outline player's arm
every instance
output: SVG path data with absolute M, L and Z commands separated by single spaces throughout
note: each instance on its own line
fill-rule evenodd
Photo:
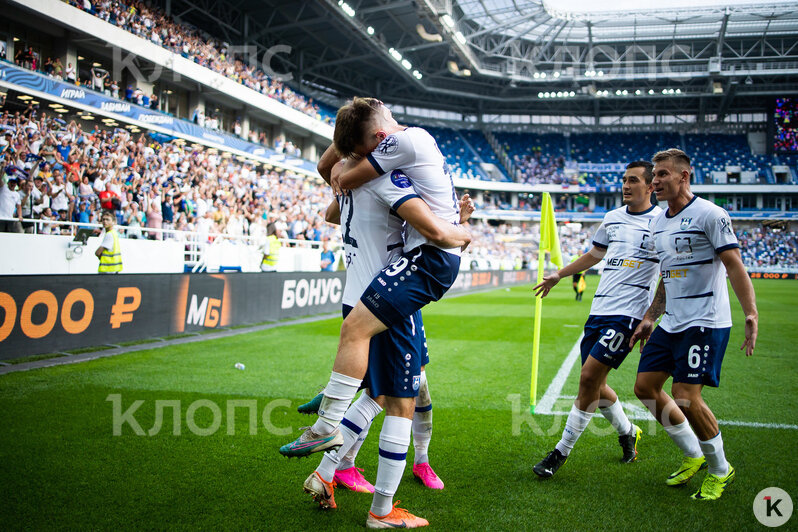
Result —
M 340 225 L 340 207 L 337 199 L 334 199 L 327 208 L 325 214 L 325 221 L 332 224 Z
M 722 251 L 719 256 L 725 267 L 733 289 L 745 314 L 745 339 L 740 349 L 745 349 L 746 356 L 752 356 L 758 333 L 758 314 L 753 286 L 743 264 L 739 248 L 733 248 Z
M 666 304 L 666 296 L 664 284 L 662 280 L 660 280 L 655 296 L 650 306 L 641 322 L 636 329 L 630 339 L 629 344 L 630 350 L 640 340 L 640 353 L 646 342 L 652 333 L 658 319 L 665 312 Z
M 330 185 L 331 180 L 331 172 L 336 163 L 341 160 L 341 158 L 333 142 L 325 151 L 317 164 L 317 170 L 323 179 Z
M 563 277 L 567 277 L 585 271 L 599 263 L 606 253 L 606 249 L 594 245 L 587 253 L 581 256 L 575 261 L 554 273 L 544 277 L 543 281 L 539 284 L 533 287 L 536 296 L 545 297 L 549 292 Z
M 469 194 L 464 194 L 459 201 L 460 217 L 460 224 L 464 224 L 468 221 L 475 210 L 475 205 Z
M 364 158 L 357 161 L 353 161 L 354 164 L 349 165 L 337 176 L 333 175 L 331 183 L 334 191 L 342 189 L 351 190 L 357 188 L 366 183 L 379 176 L 380 174 L 368 158 Z
M 432 243 L 444 249 L 467 246 L 471 241 L 471 234 L 462 227 L 445 221 L 434 215 L 428 205 L 418 197 L 414 197 L 402 203 L 396 210 L 397 214 L 417 230 L 423 236 Z

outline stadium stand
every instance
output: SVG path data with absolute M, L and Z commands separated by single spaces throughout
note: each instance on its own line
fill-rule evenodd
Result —
M 73 0 L 62 0 L 74 7 L 81 9 L 107 22 L 180 55 L 304 113 L 328 123 L 334 122 L 334 111 L 293 90 L 280 81 L 270 77 L 260 69 L 244 63 L 240 59 L 228 54 L 228 45 L 213 36 L 202 34 L 199 30 L 175 22 L 159 8 L 146 5 L 142 2 L 129 0 L 125 2 L 116 1 L 80 2 Z M 36 59 L 25 62 L 30 69 L 37 70 L 39 65 Z

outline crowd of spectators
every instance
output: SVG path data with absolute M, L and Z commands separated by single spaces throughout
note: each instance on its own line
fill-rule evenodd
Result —
M 161 9 L 137 0 L 63 0 L 71 5 L 179 55 L 239 83 L 315 118 L 327 122 L 331 122 L 331 117 L 321 114 L 319 106 L 312 99 L 294 91 L 279 80 L 272 78 L 246 58 L 241 58 L 230 52 L 230 45 L 186 25 L 177 23 Z
M 741 229 L 736 231 L 740 245 L 743 261 L 747 268 L 798 268 L 798 235 L 793 231 L 789 231 L 760 226 L 749 229 Z
M 279 237 L 320 241 L 336 236 L 337 230 L 323 221 L 325 209 L 331 197 L 329 191 L 311 179 L 232 157 L 228 154 L 187 144 L 180 140 L 160 144 L 145 135 L 135 136 L 123 128 L 83 130 L 82 124 L 40 114 L 31 106 L 24 112 L 0 114 L 0 170 L 9 188 L 3 192 L 4 201 L 12 203 L 12 211 L 24 218 L 82 223 L 97 223 L 102 210 L 115 197 L 114 210 L 124 234 L 131 238 L 171 238 L 171 234 L 146 229 L 194 231 L 202 235 L 220 233 L 233 237 L 250 236 L 257 240 L 265 238 L 266 226 L 274 221 Z M 72 228 L 51 224 L 24 224 L 22 229 L 29 232 L 70 232 Z M 21 210 L 13 210 L 14 197 Z M 0 217 L 10 216 L 5 207 Z
M 520 183 L 533 185 L 540 184 L 559 184 L 568 182 L 564 172 L 566 163 L 564 157 L 552 157 L 545 154 L 541 150 L 536 150 L 530 155 L 514 155 L 512 159 L 515 172 L 515 180 Z

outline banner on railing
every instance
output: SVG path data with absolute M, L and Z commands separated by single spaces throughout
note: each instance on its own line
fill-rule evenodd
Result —
M 131 119 L 171 131 L 177 135 L 183 134 L 266 159 L 280 165 L 315 172 L 316 168 L 315 164 L 300 158 L 284 155 L 264 146 L 246 141 L 226 132 L 207 129 L 186 120 L 181 119 L 141 106 L 126 101 L 122 101 L 81 86 L 61 81 L 38 73 L 23 69 L 5 61 L 0 61 L 0 81 L 15 85 L 22 89 L 29 89 L 39 91 L 61 99 L 78 103 L 111 114 Z
M 111 275 L 45 275 L 0 276 L 0 360 L 42 353 L 58 352 L 84 347 L 161 337 L 202 330 L 257 323 L 307 315 L 340 312 L 345 276 L 345 272 L 321 272 L 315 273 L 151 274 Z M 462 272 L 450 292 L 455 293 L 474 289 L 531 282 L 531 271 L 485 271 L 481 272 Z

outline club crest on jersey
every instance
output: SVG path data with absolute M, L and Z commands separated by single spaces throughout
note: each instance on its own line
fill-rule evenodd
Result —
M 680 224 L 680 226 L 682 230 L 686 230 L 690 225 L 692 221 L 692 217 L 687 217 L 689 218 L 682 218 Z
M 727 218 L 721 218 L 720 221 L 721 229 L 720 227 L 720 232 L 723 234 L 732 234 L 731 225 L 731 221 Z
M 408 188 L 412 185 L 409 179 L 401 170 L 394 170 L 391 174 L 390 180 L 396 187 L 401 188 Z
M 394 134 L 385 138 L 378 146 L 376 150 L 382 155 L 390 155 L 394 153 L 398 148 L 398 140 Z
M 412 386 L 414 391 L 417 391 L 420 387 L 420 376 L 414 376 Z

